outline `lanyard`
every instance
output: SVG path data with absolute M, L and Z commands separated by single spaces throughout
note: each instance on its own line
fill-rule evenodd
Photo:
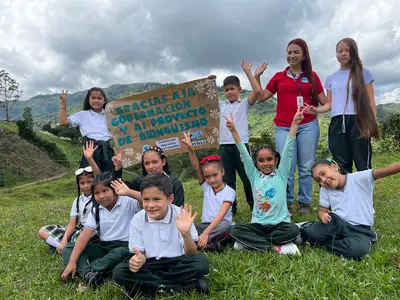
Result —
M 302 81 L 302 75 L 299 75 L 300 81 L 300 82 L 297 87 L 298 89 L 298 95 L 301 96 L 301 92 L 299 91 L 301 91 Z M 290 69 L 289 67 L 289 71 L 292 76 L 294 81 L 296 82 L 297 80 L 294 73 L 290 70 Z

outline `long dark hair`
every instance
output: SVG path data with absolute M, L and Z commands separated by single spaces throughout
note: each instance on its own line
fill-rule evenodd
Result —
M 160 158 L 161 160 L 165 159 L 166 162 L 164 166 L 163 167 L 164 172 L 169 175 L 170 175 L 170 171 L 167 159 L 164 152 L 160 147 L 156 146 L 151 146 L 144 151 L 142 155 L 142 164 L 141 162 L 142 168 L 142 172 L 143 176 L 147 176 L 148 174 L 144 165 L 144 157 L 146 153 L 151 152 L 151 151 L 156 153 Z
M 105 101 L 102 108 L 104 109 L 108 101 L 104 91 L 100 88 L 96 87 L 91 87 L 93 88 L 89 89 L 86 95 L 84 102 L 83 110 L 90 110 L 91 108 L 89 101 L 90 100 L 90 96 L 92 92 L 100 92 L 102 95 Z
M 304 58 L 301 63 L 302 71 L 305 77 L 310 81 L 312 90 L 311 93 L 311 103 L 313 106 L 317 106 L 319 102 L 318 100 L 318 96 L 317 92 L 315 79 L 313 71 L 312 66 L 311 60 L 307 44 L 304 40 L 300 38 L 298 38 L 291 40 L 288 44 L 287 49 L 292 44 L 299 46 L 302 50 Z
M 99 218 L 99 203 L 97 202 L 94 195 L 94 190 L 97 185 L 101 184 L 112 189 L 115 195 L 116 195 L 115 189 L 111 186 L 111 182 L 116 179 L 111 175 L 113 174 L 109 172 L 105 172 L 95 176 L 91 186 L 92 190 L 92 198 L 96 201 L 93 201 L 92 213 L 95 218 L 96 222 L 98 226 L 98 235 L 100 235 Z
M 367 95 L 364 77 L 364 71 L 363 64 L 359 56 L 358 47 L 354 39 L 350 38 L 344 38 L 337 43 L 336 50 L 337 50 L 340 43 L 343 42 L 350 48 L 350 72 L 347 84 L 346 103 L 348 102 L 350 81 L 352 84 L 352 96 L 356 113 L 356 123 L 361 133 L 360 138 L 364 138 L 368 139 L 372 137 L 375 138 L 379 138 L 379 130 L 378 125 Z
M 78 191 L 76 201 L 76 208 L 77 212 L 76 221 L 77 225 L 79 221 L 79 205 L 81 193 L 79 182 L 80 177 L 85 176 L 92 176 L 93 178 L 93 172 L 88 172 L 84 170 L 80 175 L 76 176 L 77 190 Z M 85 206 L 83 213 L 84 215 L 86 212 L 86 208 L 89 204 L 89 201 Z M 91 194 L 92 200 L 91 198 L 90 202 L 93 201 L 93 189 L 92 191 L 92 196 Z

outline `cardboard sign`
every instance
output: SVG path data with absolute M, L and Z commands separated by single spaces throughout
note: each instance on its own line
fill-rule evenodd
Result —
M 141 163 L 141 157 L 144 150 L 149 147 L 156 145 L 163 149 L 166 155 L 181 153 L 187 151 L 186 147 L 180 143 L 184 132 L 191 131 L 192 144 L 195 150 L 200 149 L 218 147 L 219 143 L 219 109 L 218 92 L 215 80 L 202 79 L 144 93 L 113 101 L 106 106 L 106 116 L 109 130 L 113 136 L 117 148 L 123 147 L 123 157 L 122 161 L 125 168 L 131 165 Z

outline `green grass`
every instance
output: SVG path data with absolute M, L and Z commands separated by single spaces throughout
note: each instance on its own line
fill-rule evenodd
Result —
M 207 299 L 381 299 L 400 299 L 400 277 L 395 265 L 391 260 L 392 255 L 398 255 L 400 242 L 398 219 L 400 214 L 399 195 L 399 184 L 400 174 L 377 182 L 375 188 L 375 227 L 379 238 L 373 252 L 362 262 L 341 259 L 323 250 L 306 245 L 300 247 L 302 257 L 287 257 L 272 253 L 226 251 L 219 254 L 207 253 L 210 263 L 210 275 L 207 280 L 211 288 L 211 293 Z M 71 204 L 75 194 L 75 186 L 73 176 L 41 184 L 0 195 L 0 203 L 2 214 L 0 221 L 0 299 L 122 299 L 122 292 L 115 284 L 109 283 L 80 295 L 76 290 L 78 284 L 72 281 L 65 283 L 59 280 L 60 271 L 63 266 L 60 257 L 47 255 L 47 246 L 35 236 L 41 226 L 54 223 L 66 224 Z M 196 181 L 192 180 L 184 183 L 187 202 L 192 203 L 197 211 L 201 212 L 202 202 L 202 192 Z M 248 222 L 250 215 L 240 184 L 238 190 L 238 215 L 234 218 L 237 223 Z M 374 156 L 374 167 L 385 166 L 398 158 L 397 153 Z M 186 295 L 180 294 L 169 299 L 206 299 L 196 294 Z M 314 184 L 314 206 L 318 201 L 318 188 Z M 292 220 L 297 222 L 307 219 L 296 216 Z M 308 219 L 316 218 L 313 214 Z
M 0 122 L 0 127 L 2 127 L 6 130 L 5 131 L 15 134 L 18 134 L 18 130 L 16 124 L 11 122 L 6 122 L 2 121 L 4 122 Z

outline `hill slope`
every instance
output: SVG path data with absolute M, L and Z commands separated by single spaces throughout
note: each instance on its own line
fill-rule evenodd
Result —
M 54 176 L 68 171 L 68 169 L 53 161 L 45 151 L 33 145 L 16 135 L 6 131 L 5 133 L 0 134 L 0 186 L 10 186 L 24 183 L 30 181 L 38 180 Z

